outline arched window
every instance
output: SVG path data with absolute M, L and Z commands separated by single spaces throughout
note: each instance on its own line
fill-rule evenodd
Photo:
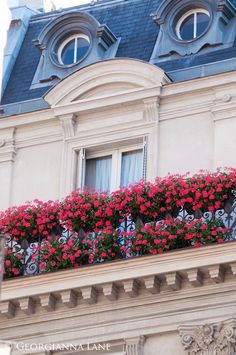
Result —
M 58 49 L 58 60 L 60 64 L 65 65 L 70 65 L 75 64 L 81 61 L 85 56 L 87 54 L 90 47 L 90 41 L 88 36 L 87 35 L 80 33 L 82 34 L 76 34 L 72 36 L 71 36 L 62 42 Z
M 182 40 L 189 41 L 197 38 L 203 34 L 206 30 L 208 27 L 210 20 L 210 15 L 208 11 L 200 8 L 201 9 L 193 9 L 187 12 L 183 15 L 180 18 L 177 23 L 176 28 L 176 33 L 178 38 Z

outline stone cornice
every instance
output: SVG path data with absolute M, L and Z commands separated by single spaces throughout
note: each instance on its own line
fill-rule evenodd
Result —
M 10 117 L 1 118 L 1 129 L 13 127 L 19 127 L 25 125 L 30 125 L 33 123 L 49 122 L 58 118 L 56 116 L 71 114 L 78 112 L 91 112 L 94 110 L 103 110 L 108 107 L 114 108 L 114 105 L 128 105 L 139 101 L 140 103 L 144 100 L 154 100 L 160 97 L 160 119 L 178 116 L 181 110 L 181 116 L 185 111 L 189 116 L 193 109 L 197 112 L 201 108 L 202 111 L 211 110 L 209 106 L 214 105 L 212 109 L 214 113 L 223 110 L 223 116 L 227 116 L 227 110 L 230 105 L 234 110 L 234 104 L 233 100 L 228 105 L 226 94 L 230 95 L 232 90 L 235 90 L 236 74 L 231 72 L 211 76 L 211 77 L 200 78 L 184 82 L 166 84 L 161 87 L 160 86 L 150 87 L 132 90 L 130 92 L 117 94 L 106 97 L 78 100 L 80 101 L 61 105 L 57 107 Z M 187 111 L 184 103 L 182 108 L 178 105 L 172 109 L 168 109 L 162 108 L 165 100 L 182 100 L 183 96 L 189 96 L 189 106 Z M 198 93 L 203 96 L 209 95 L 209 99 L 197 104 L 196 108 L 192 107 L 191 96 L 195 97 Z M 219 91 L 223 96 L 223 103 L 221 98 L 215 97 L 215 92 Z M 215 107 L 216 102 L 215 99 L 221 104 Z
M 99 303 L 99 295 L 103 294 L 105 298 L 111 302 L 118 300 L 125 294 L 127 298 L 138 298 L 141 290 L 145 289 L 150 295 L 159 294 L 168 291 L 168 299 L 172 293 L 180 290 L 188 284 L 191 289 L 192 296 L 197 295 L 200 288 L 209 287 L 215 284 L 222 283 L 227 284 L 227 277 L 234 278 L 236 273 L 236 242 L 231 242 L 220 245 L 210 246 L 197 249 L 188 249 L 155 256 L 137 258 L 75 269 L 39 275 L 34 277 L 21 278 L 4 281 L 2 288 L 2 301 L 0 307 L 2 316 L 13 318 L 19 308 L 27 315 L 35 313 L 37 303 L 48 312 L 52 312 L 57 308 L 58 302 L 72 309 L 82 302 L 89 305 Z
M 161 90 L 161 86 L 152 86 L 154 87 L 142 88 L 135 89 L 122 93 L 118 93 L 114 95 L 103 97 L 88 99 L 84 99 L 65 104 L 58 106 L 53 107 L 54 113 L 55 116 L 59 116 L 63 115 L 76 113 L 90 111 L 95 109 L 98 110 L 110 107 L 114 108 L 116 106 L 128 104 L 150 98 L 157 97 L 160 95 Z

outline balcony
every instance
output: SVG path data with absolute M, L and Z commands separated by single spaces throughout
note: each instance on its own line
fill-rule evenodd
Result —
M 36 201 L 22 206 L 10 208 L 1 215 L 0 228 L 6 240 L 4 274 L 4 279 L 20 276 L 27 276 L 64 269 L 137 257 L 150 254 L 155 255 L 177 249 L 199 247 L 210 244 L 227 242 L 235 239 L 236 225 L 236 199 L 234 189 L 236 185 L 236 172 L 233 168 L 222 172 L 212 173 L 204 172 L 191 177 L 183 176 L 171 176 L 161 179 L 156 179 L 154 184 L 142 182 L 117 191 L 110 195 L 103 193 L 74 192 L 61 202 L 55 201 L 44 202 Z
M 5 259 L 5 271 L 0 308 L 0 326 L 2 339 L 9 342 L 29 344 L 81 344 L 110 342 L 111 350 L 108 354 L 123 354 L 123 345 L 127 354 L 132 354 L 133 348 L 142 349 L 136 354 L 152 354 L 157 347 L 160 354 L 184 354 L 185 349 L 190 355 L 195 345 L 200 324 L 212 324 L 212 334 L 221 327 L 234 327 L 232 317 L 235 313 L 236 242 L 235 238 L 236 218 L 235 210 L 236 200 L 234 193 L 236 182 L 236 171 L 231 169 L 223 172 L 211 173 L 205 172 L 191 177 L 173 176 L 156 180 L 154 184 L 142 182 L 115 192 L 111 195 L 105 194 L 74 192 L 62 201 L 52 201 L 45 203 L 38 201 L 23 206 L 11 208 L 1 215 L 1 229 L 6 238 Z M 13 354 L 28 354 L 29 350 L 15 349 Z M 190 335 L 192 340 L 186 343 Z M 229 340 L 228 346 L 234 344 Z

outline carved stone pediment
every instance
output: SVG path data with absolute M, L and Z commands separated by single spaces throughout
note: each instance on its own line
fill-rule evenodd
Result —
M 182 326 L 179 328 L 181 340 L 185 350 L 188 355 L 232 355 L 236 354 L 236 319 L 231 319 L 229 320 L 212 324 L 207 324 L 199 326 Z

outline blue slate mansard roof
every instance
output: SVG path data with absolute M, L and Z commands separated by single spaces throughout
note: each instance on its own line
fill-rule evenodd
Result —
M 7 105 L 29 100 L 42 98 L 45 93 L 49 90 L 51 86 L 45 86 L 32 89 L 31 84 L 38 65 L 41 53 L 31 41 L 37 39 L 43 28 L 52 20 L 66 12 L 72 10 L 86 12 L 93 16 L 98 20 L 100 24 L 106 24 L 115 36 L 121 40 L 115 57 L 132 58 L 144 61 L 150 61 L 159 31 L 159 27 L 153 20 L 150 15 L 155 12 L 163 0 L 103 0 L 96 3 L 78 6 L 68 9 L 59 10 L 49 13 L 42 13 L 32 16 L 24 39 L 20 50 L 2 98 L 1 105 Z M 186 74 L 190 68 L 197 68 L 189 74 L 189 79 L 195 77 L 202 76 L 201 67 L 213 63 L 219 63 L 214 68 L 210 67 L 209 74 L 225 71 L 226 65 L 219 65 L 223 61 L 229 61 L 228 70 L 236 70 L 236 66 L 228 60 L 236 57 L 236 39 L 230 48 L 214 49 L 213 51 L 194 54 L 185 56 L 179 56 L 158 61 L 154 64 L 162 68 L 173 81 L 179 81 L 188 79 L 188 74 Z M 236 0 L 231 0 L 231 4 L 236 5 Z

